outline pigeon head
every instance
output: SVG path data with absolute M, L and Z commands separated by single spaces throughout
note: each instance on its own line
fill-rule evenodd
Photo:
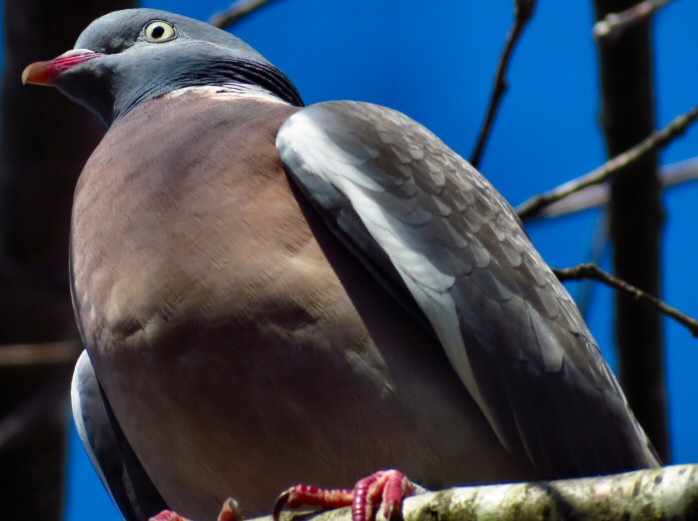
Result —
M 166 12 L 152 9 L 128 9 L 107 14 L 92 22 L 80 35 L 73 49 L 52 60 L 28 65 L 22 76 L 22 82 L 54 86 L 74 101 L 83 105 L 95 113 L 108 125 L 142 102 L 185 87 L 228 85 L 251 85 L 259 87 L 294 105 L 302 105 L 301 98 L 290 80 L 258 52 L 237 37 L 203 22 Z

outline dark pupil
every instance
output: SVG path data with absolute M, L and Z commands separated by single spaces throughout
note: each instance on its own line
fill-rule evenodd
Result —
M 160 25 L 156 25 L 152 30 L 152 34 L 151 32 L 153 38 L 159 38 L 163 36 L 165 31 L 164 27 Z

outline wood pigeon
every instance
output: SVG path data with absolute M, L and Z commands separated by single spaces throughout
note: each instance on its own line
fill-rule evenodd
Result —
M 212 519 L 227 496 L 237 497 L 246 516 L 267 513 L 281 490 L 298 483 L 344 488 L 379 469 L 398 469 L 425 487 L 591 475 L 660 464 L 574 303 L 533 246 L 512 208 L 483 176 L 424 127 L 397 111 L 367 103 L 336 101 L 306 106 L 288 78 L 255 50 L 231 34 L 188 18 L 148 8 L 114 12 L 94 21 L 80 36 L 74 49 L 53 60 L 28 66 L 23 81 L 53 86 L 100 117 L 110 128 L 85 166 L 76 189 L 72 219 L 70 274 L 77 320 L 88 352 L 78 365 L 74 389 L 78 424 L 108 487 L 128 518 L 140 519 L 165 506 L 198 520 Z

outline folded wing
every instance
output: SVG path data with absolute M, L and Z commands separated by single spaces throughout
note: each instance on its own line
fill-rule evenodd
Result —
M 139 521 L 150 518 L 166 508 L 165 502 L 155 488 L 122 432 L 114 416 L 110 406 L 98 382 L 86 350 L 81 355 L 76 365 L 72 382 L 71 395 L 73 413 L 78 433 L 87 451 L 93 465 L 98 472 L 105 487 L 127 521 Z
M 413 308 L 439 339 L 458 376 L 484 412 L 501 442 L 513 453 L 524 454 L 550 477 L 596 474 L 657 465 L 657 459 L 573 301 L 534 248 L 509 204 L 477 171 L 428 130 L 399 112 L 375 105 L 344 101 L 315 104 L 291 116 L 278 133 L 277 147 L 288 172 L 334 232 L 408 308 Z

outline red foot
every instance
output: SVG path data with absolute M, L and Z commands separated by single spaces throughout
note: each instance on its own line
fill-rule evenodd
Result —
M 402 519 L 402 505 L 404 498 L 426 491 L 423 488 L 413 483 L 402 473 L 396 470 L 384 470 L 375 473 L 357 482 L 353 490 L 347 489 L 336 489 L 330 490 L 304 485 L 298 485 L 291 488 L 280 495 L 274 507 L 273 516 L 275 521 L 279 521 L 281 512 L 285 508 L 296 508 L 304 505 L 315 506 L 325 509 L 332 509 L 352 505 L 352 521 L 375 521 L 375 515 L 374 510 L 379 501 L 382 505 L 382 511 L 386 519 L 395 520 Z
M 179 515 L 172 511 L 168 510 L 164 510 L 157 515 L 150 518 L 149 521 L 189 521 L 189 520 Z
M 233 499 L 229 497 L 223 504 L 220 512 L 216 521 L 242 521 L 242 517 L 239 512 L 239 507 L 237 502 Z M 174 512 L 169 510 L 164 510 L 155 516 L 150 518 L 149 521 L 190 521 L 189 519 L 185 518 Z

